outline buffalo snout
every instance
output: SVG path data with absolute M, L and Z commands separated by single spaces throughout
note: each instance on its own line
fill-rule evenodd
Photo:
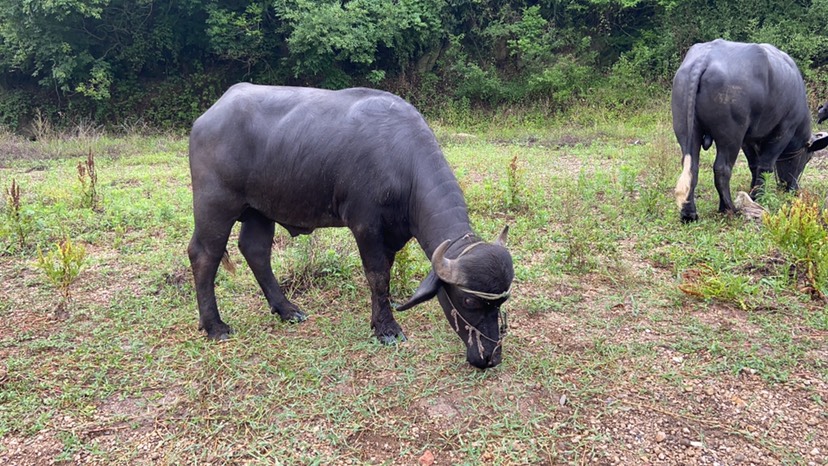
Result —
M 486 370 L 484 369 L 492 368 L 500 364 L 502 360 L 502 349 L 499 345 L 494 351 L 487 353 L 484 351 L 482 355 L 476 345 L 470 345 L 467 349 L 467 360 L 469 364 L 479 369 Z

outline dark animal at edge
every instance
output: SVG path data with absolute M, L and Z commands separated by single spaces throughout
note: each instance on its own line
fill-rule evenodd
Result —
M 371 327 L 376 338 L 389 345 L 406 338 L 393 315 L 389 298 L 390 272 L 396 253 L 414 236 L 432 263 L 432 269 L 409 300 L 396 309 L 403 310 L 437 296 L 451 326 L 467 347 L 467 362 L 481 369 L 500 364 L 505 324 L 500 308 L 508 298 L 514 274 L 511 255 L 505 247 L 508 226 L 493 243 L 484 242 L 472 231 L 464 196 L 433 134 L 416 108 L 391 93 L 361 88 L 333 91 L 308 88 L 265 86 L 242 83 L 233 86 L 193 124 L 189 145 L 195 227 L 188 249 L 195 283 L 201 328 L 211 340 L 225 340 L 233 330 L 220 318 L 215 295 L 215 277 L 234 223 L 242 222 L 238 245 L 274 313 L 286 321 L 304 321 L 307 315 L 286 298 L 271 269 L 271 250 L 276 222 L 294 236 L 325 227 L 349 227 L 356 241 L 371 293 Z
M 819 106 L 817 114 L 817 124 L 821 123 L 826 120 L 828 120 L 828 102 L 826 102 Z
M 717 151 L 714 166 L 714 182 L 720 198 L 719 212 L 736 212 L 730 193 L 731 172 L 741 148 L 747 159 L 752 176 L 751 193 L 755 194 L 761 187 L 764 173 L 775 172 L 780 185 L 789 190 L 798 190 L 798 181 L 813 152 L 828 146 L 828 134 L 811 135 L 811 122 L 803 79 L 796 65 L 788 55 L 769 44 L 746 44 L 719 40 L 697 44 L 691 47 L 673 80 L 672 95 L 673 127 L 683 154 L 683 171 L 677 183 L 675 193 L 683 222 L 698 220 L 694 197 L 698 177 L 700 148 L 709 149 L 714 141 Z

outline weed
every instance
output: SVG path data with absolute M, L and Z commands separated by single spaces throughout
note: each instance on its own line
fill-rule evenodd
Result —
M 93 152 L 90 148 L 85 162 L 78 162 L 77 167 L 78 178 L 81 184 L 81 205 L 94 211 L 98 210 L 100 202 L 98 191 L 98 179 Z
M 15 179 L 12 179 L 10 187 L 6 191 L 6 223 L 12 234 L 16 237 L 19 249 L 25 249 L 27 245 L 27 239 L 31 229 L 31 219 L 29 213 L 23 210 L 21 206 L 21 195 L 20 186 Z
M 749 277 L 720 272 L 707 265 L 703 264 L 696 268 L 687 270 L 683 274 L 683 282 L 679 287 L 682 292 L 706 300 L 713 299 L 738 304 L 742 310 L 748 309 L 748 299 L 757 292 L 759 286 L 752 284 Z
M 392 268 L 391 275 L 392 292 L 394 296 L 399 299 L 405 299 L 413 293 L 418 284 L 417 277 L 422 269 L 418 267 L 417 252 L 419 248 L 416 241 L 409 241 L 401 250 L 396 253 L 394 264 Z
M 507 171 L 507 207 L 513 211 L 522 209 L 526 207 L 524 197 L 525 187 L 525 183 L 523 180 L 523 170 L 518 163 L 518 156 L 514 155 L 509 163 Z
M 611 235 L 608 235 L 606 229 L 599 225 L 600 211 L 605 207 L 602 203 L 601 195 L 589 191 L 595 186 L 587 186 L 583 172 L 577 185 L 565 188 L 561 197 L 561 221 L 564 226 L 562 234 L 564 249 L 561 254 L 562 261 L 569 270 L 578 273 L 586 273 L 596 270 L 601 263 L 600 258 L 606 255 L 614 256 L 617 251 L 617 245 Z M 608 209 L 615 209 L 611 205 Z M 593 201 L 592 205 L 587 201 Z M 599 179 L 598 185 L 602 184 Z
M 37 265 L 45 274 L 47 279 L 58 291 L 60 295 L 60 300 L 55 310 L 56 316 L 64 316 L 68 312 L 71 299 L 71 285 L 75 282 L 86 262 L 86 251 L 83 245 L 74 243 L 68 237 L 58 244 L 54 244 L 54 249 L 44 254 L 39 248 Z
M 793 269 L 800 273 L 807 283 L 808 290 L 823 298 L 828 290 L 828 210 L 821 209 L 819 201 L 813 196 L 804 191 L 799 197 L 784 205 L 774 214 L 765 214 L 763 221 L 769 235 L 776 246 L 780 248 Z
M 780 188 L 774 180 L 775 175 L 771 172 L 767 172 L 762 174 L 764 182 L 761 189 L 757 189 L 756 196 L 756 202 L 763 206 L 766 209 L 771 212 L 776 212 L 783 206 L 784 202 L 789 202 L 791 197 L 782 192 Z
M 47 139 L 53 136 L 54 132 L 51 122 L 46 115 L 44 115 L 40 108 L 35 108 L 33 119 L 30 124 L 31 136 L 38 141 Z

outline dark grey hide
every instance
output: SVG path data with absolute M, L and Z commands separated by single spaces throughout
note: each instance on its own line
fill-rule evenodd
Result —
M 261 86 L 242 83 L 232 87 L 194 123 L 190 138 L 190 165 L 192 178 L 195 228 L 188 250 L 194 276 L 201 326 L 210 339 L 226 339 L 233 330 L 219 317 L 214 290 L 215 276 L 234 222 L 242 222 L 238 246 L 258 281 L 273 313 L 288 321 L 305 321 L 305 313 L 286 299 L 271 269 L 271 247 L 276 222 L 294 236 L 323 227 L 347 227 L 354 234 L 372 296 L 371 328 L 379 340 L 387 345 L 406 338 L 391 312 L 389 300 L 390 270 L 396 253 L 414 236 L 435 267 L 402 310 L 437 296 L 452 326 L 468 347 L 467 360 L 477 368 L 493 367 L 501 361 L 500 305 L 506 300 L 513 277 L 512 259 L 504 244 L 506 231 L 493 243 L 482 242 L 472 232 L 463 194 L 429 127 L 414 107 L 390 93 L 367 89 L 325 90 L 305 88 Z
M 804 83 L 798 68 L 789 56 L 769 44 L 743 44 L 719 39 L 711 42 L 696 44 L 688 52 L 673 81 L 672 96 L 673 127 L 683 154 L 683 170 L 676 187 L 676 197 L 683 221 L 698 220 L 694 198 L 698 177 L 700 148 L 708 149 L 715 141 L 717 151 L 714 167 L 714 178 L 720 201 L 719 212 L 732 212 L 736 210 L 730 195 L 730 177 L 740 149 L 745 153 L 752 176 L 752 192 L 763 183 L 762 174 L 775 171 L 780 184 L 790 190 L 798 189 L 798 180 L 813 152 L 828 145 L 828 137 L 822 135 L 818 138 L 811 134 L 811 120 L 807 103 Z

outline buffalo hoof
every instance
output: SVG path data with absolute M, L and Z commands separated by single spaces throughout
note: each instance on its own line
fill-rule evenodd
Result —
M 380 343 L 384 345 L 390 346 L 407 341 L 407 339 L 403 333 L 400 333 L 396 335 L 378 335 L 376 336 Z
M 698 221 L 698 215 L 695 211 L 691 213 L 682 213 L 681 215 L 681 219 L 682 223 L 689 223 Z
M 231 334 L 234 333 L 233 329 L 227 325 L 222 323 L 221 325 L 216 325 L 211 328 L 207 330 L 207 339 L 214 341 L 225 341 L 229 340 Z
M 280 318 L 283 322 L 296 323 L 300 323 L 306 321 L 308 318 L 306 314 L 297 308 L 286 310 L 288 311 L 283 311 L 274 308 L 270 310 L 272 314 L 278 314 Z
M 300 323 L 306 321 L 308 318 L 306 314 L 300 311 L 297 311 L 288 316 L 284 316 L 280 315 L 280 319 L 285 322 L 294 323 Z

